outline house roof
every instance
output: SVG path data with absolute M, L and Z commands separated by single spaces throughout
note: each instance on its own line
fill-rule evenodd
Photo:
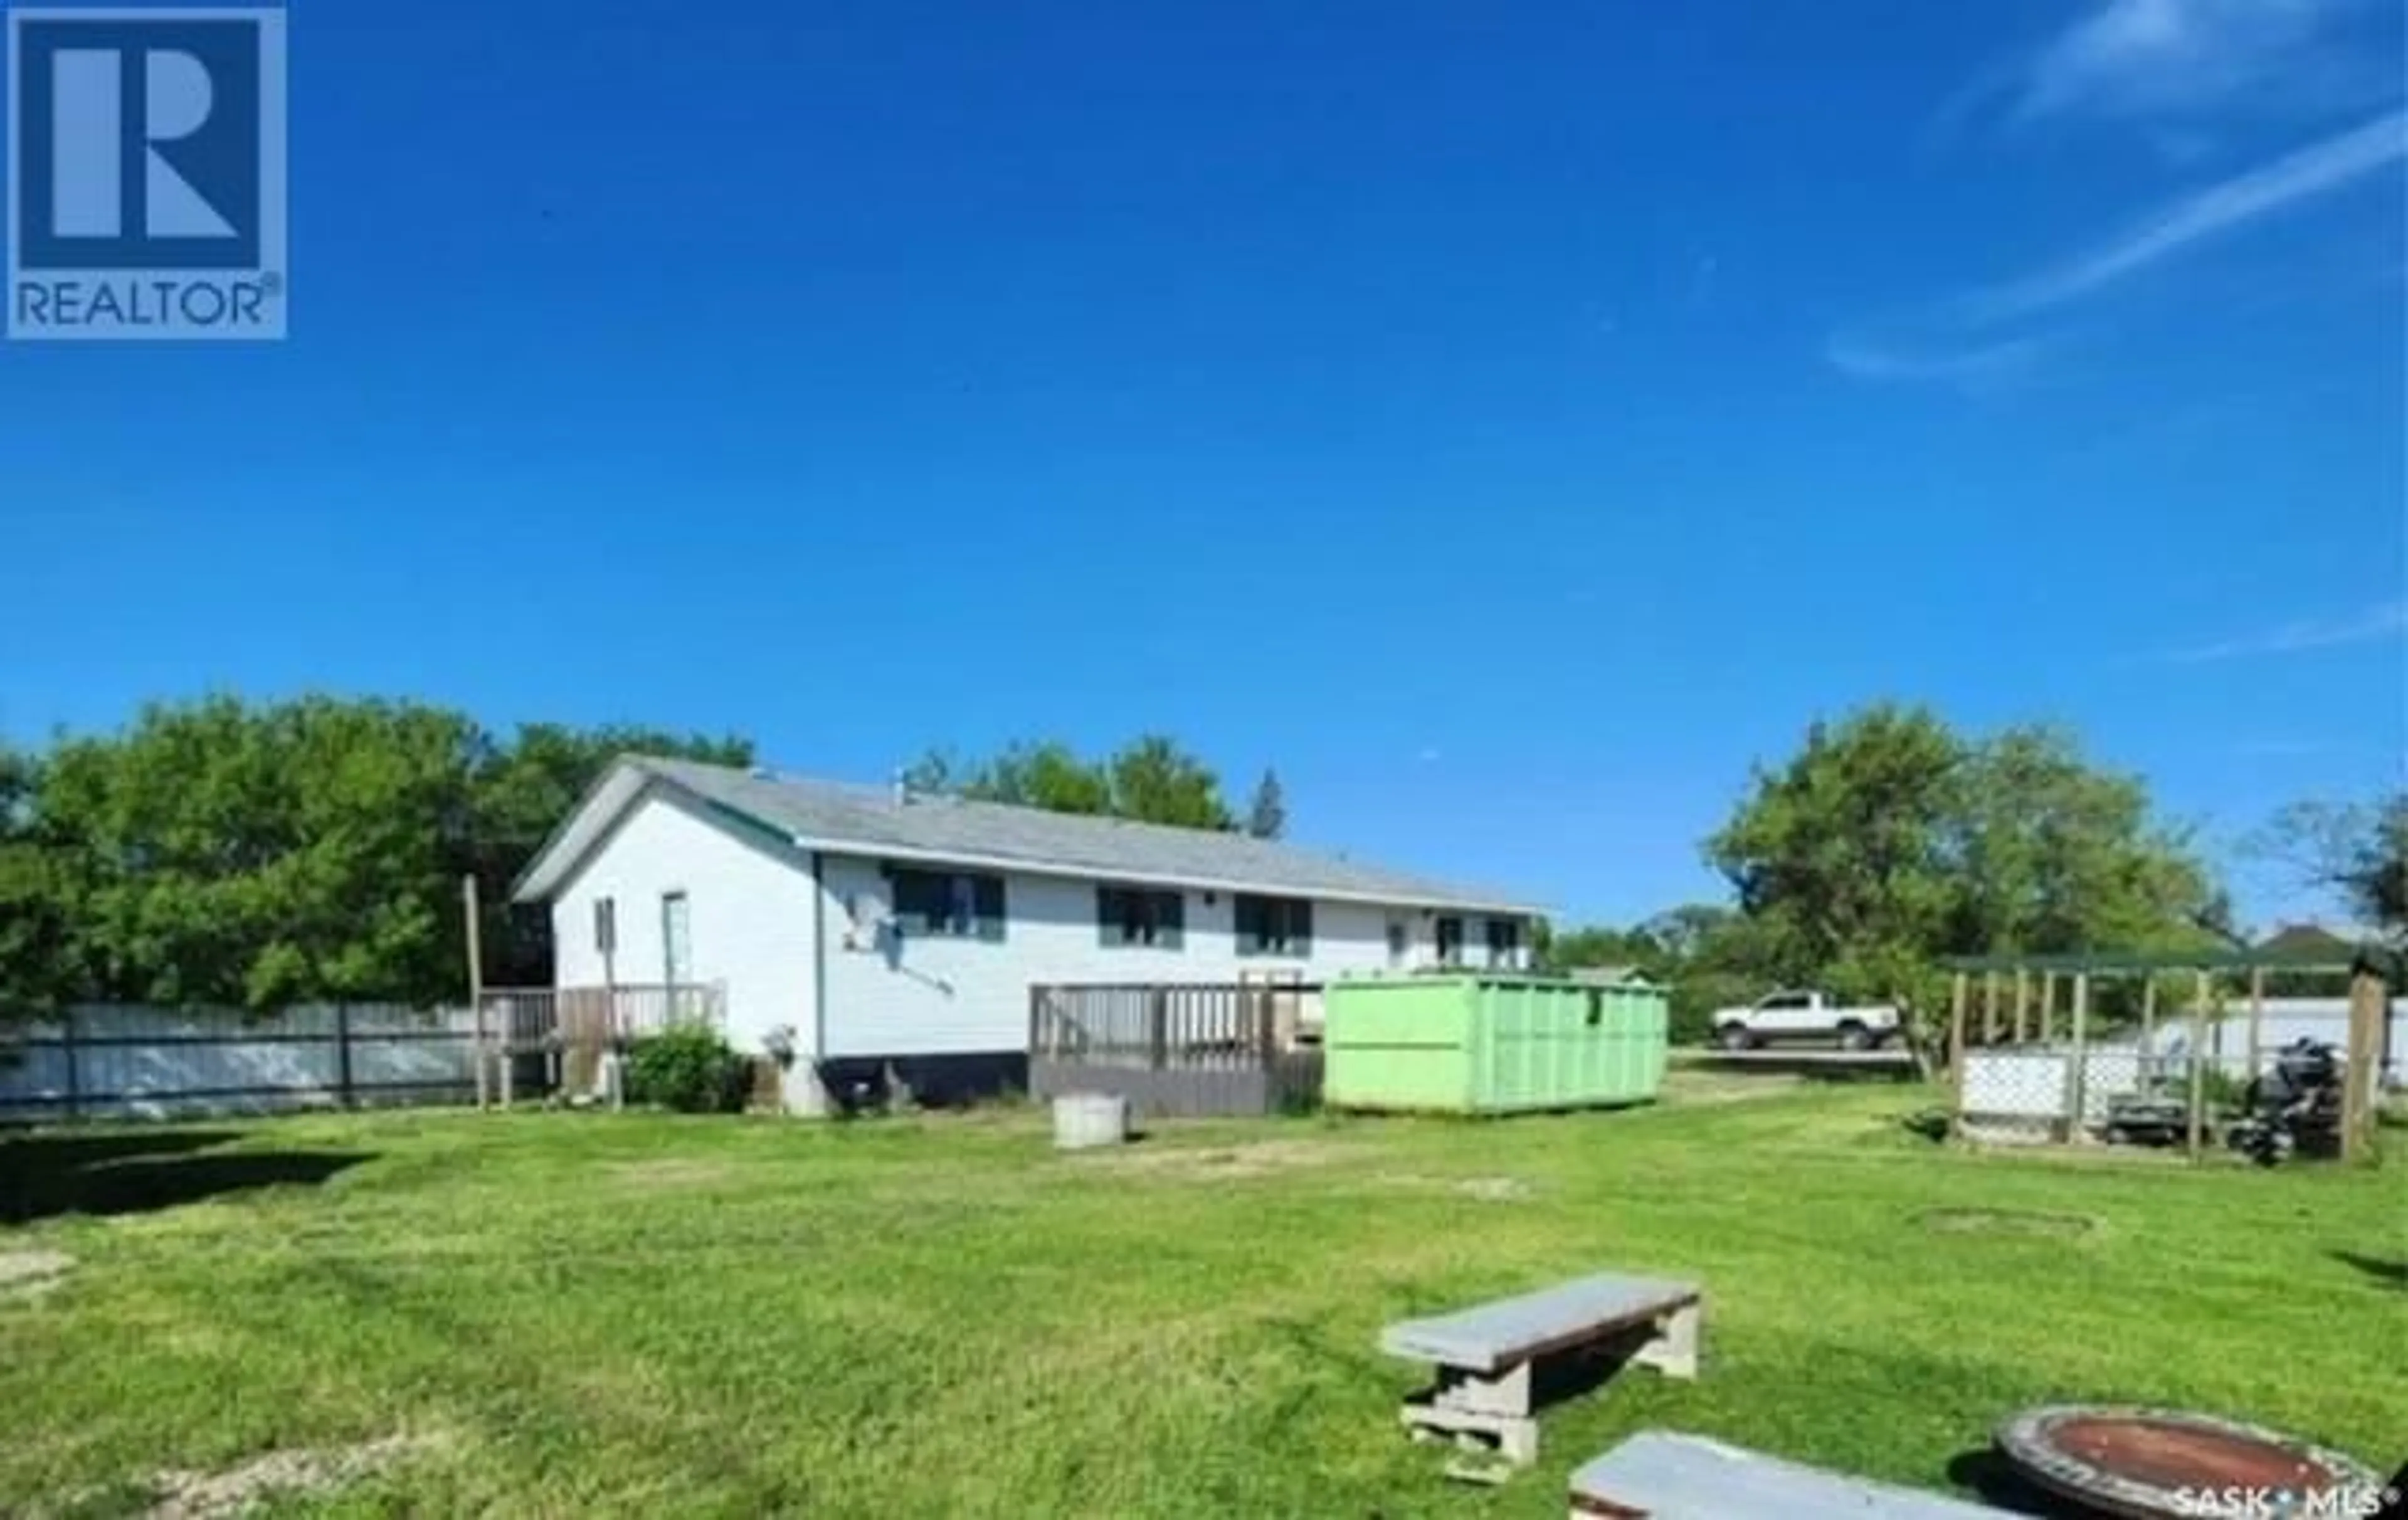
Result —
M 2288 923 L 2258 941 L 2255 948 L 2261 954 L 2299 957 L 2315 955 L 2346 962 L 2359 946 L 2380 938 L 2371 930 L 2356 929 L 2344 933 L 2316 923 Z
M 1641 985 L 1653 986 L 1657 984 L 1636 964 L 1619 964 L 1606 966 L 1573 968 L 1565 974 L 1573 982 L 1604 985 Z
M 623 755 L 553 834 L 512 890 L 515 901 L 542 901 L 560 889 L 617 821 L 646 791 L 664 791 L 734 826 L 771 834 L 796 848 L 1141 883 L 1282 893 L 1330 900 L 1519 913 L 1541 911 L 1507 895 L 1450 883 L 1240 834 L 1179 827 L 917 794 L 898 803 L 894 791 L 655 757 Z

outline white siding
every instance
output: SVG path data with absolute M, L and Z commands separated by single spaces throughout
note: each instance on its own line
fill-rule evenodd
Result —
M 814 896 L 808 855 L 767 839 L 751 841 L 655 794 L 640 799 L 555 896 L 552 907 L 558 986 L 600 986 L 605 980 L 602 957 L 595 942 L 594 903 L 604 896 L 614 899 L 618 942 L 612 971 L 620 984 L 657 984 L 665 979 L 662 897 L 676 891 L 686 894 L 694 981 L 725 987 L 729 1038 L 740 1049 L 758 1051 L 768 1029 L 792 1025 L 799 1048 L 808 1053 L 814 1025 Z
M 824 1036 L 824 1057 L 1009 1053 L 1025 1050 L 1029 986 L 1046 982 L 1235 982 L 1242 974 L 1285 971 L 1314 982 L 1391 969 L 1387 926 L 1393 917 L 1408 933 L 1400 970 L 1434 961 L 1436 913 L 1420 909 L 1316 901 L 1310 954 L 1299 957 L 1238 955 L 1231 893 L 1185 891 L 1183 940 L 1179 950 L 1104 946 L 1097 932 L 1096 881 L 1021 874 L 1006 877 L 1006 931 L 1000 942 L 908 934 L 875 950 L 847 949 L 848 899 L 857 894 L 892 897 L 877 859 L 828 854 L 815 893 L 810 854 L 772 839 L 738 834 L 657 794 L 642 797 L 577 868 L 552 902 L 558 986 L 601 986 L 606 977 L 594 933 L 594 903 L 605 896 L 616 901 L 617 950 L 612 971 L 620 984 L 656 984 L 665 978 L 662 897 L 681 891 L 687 898 L 695 981 L 724 985 L 730 1040 L 756 1052 L 770 1028 L 791 1025 L 800 1053 L 812 1054 L 815 1026 Z M 1466 965 L 1485 965 L 1485 915 L 1462 913 Z M 824 967 L 813 964 L 820 924 L 827 936 Z M 814 1000 L 825 989 L 824 1025 L 815 1025 Z
M 853 895 L 891 896 L 876 860 L 830 854 L 824 864 L 827 939 L 825 1054 L 838 1057 L 1021 1051 L 1025 1048 L 1029 986 L 1055 982 L 1235 982 L 1243 972 L 1293 971 L 1312 982 L 1388 968 L 1387 925 L 1392 915 L 1407 925 L 1407 968 L 1433 960 L 1433 916 L 1420 910 L 1320 901 L 1313 905 L 1311 954 L 1302 957 L 1238 955 L 1231 893 L 1184 892 L 1184 931 L 1182 948 L 1109 947 L 1099 941 L 1094 881 L 1015 874 L 1006 877 L 1006 930 L 1000 941 L 907 934 L 879 949 L 848 950 L 842 929 Z M 1484 916 L 1465 914 L 1467 964 L 1485 964 Z

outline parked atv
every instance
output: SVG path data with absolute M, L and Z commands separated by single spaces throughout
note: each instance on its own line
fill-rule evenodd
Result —
M 2245 1115 L 2228 1130 L 2229 1145 L 2262 1166 L 2272 1166 L 2295 1154 L 2330 1155 L 2338 1153 L 2343 1111 L 2342 1065 L 2332 1045 L 2302 1038 L 2276 1054 L 2272 1068 L 2252 1082 L 2245 1096 Z

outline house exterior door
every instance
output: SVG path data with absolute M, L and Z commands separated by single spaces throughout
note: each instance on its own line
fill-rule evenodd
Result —
M 671 989 L 691 984 L 694 977 L 690 933 L 690 900 L 684 892 L 666 893 L 662 899 L 662 937 L 665 983 Z

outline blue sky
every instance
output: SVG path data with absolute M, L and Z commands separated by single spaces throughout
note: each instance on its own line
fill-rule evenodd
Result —
M 422 2 L 301 7 L 293 15 L 293 337 L 280 346 L 0 345 L 0 735 L 113 727 L 145 696 L 328 688 L 453 702 L 491 721 L 622 719 L 750 733 L 786 768 L 873 779 L 929 745 L 1171 731 L 1244 782 L 1275 763 L 1301 839 L 1529 892 L 1576 916 L 1626 917 L 1713 891 L 1696 843 L 1812 718 L 1883 695 L 1928 700 L 1967 725 L 2053 718 L 2223 840 L 2293 796 L 2356 795 L 2400 777 L 2408 699 L 2401 7 L 2377 0 L 1621 5 L 1044 6 Z M 2242 874 L 2256 911 L 2288 907 L 2280 885 Z

